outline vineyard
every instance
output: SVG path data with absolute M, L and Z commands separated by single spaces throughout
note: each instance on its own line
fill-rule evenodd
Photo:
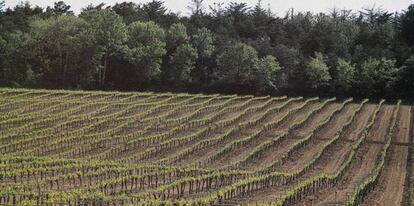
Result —
M 414 202 L 413 169 L 411 162 L 414 157 L 411 151 L 412 127 L 412 108 L 400 101 L 308 98 L 296 97 L 256 97 L 252 96 L 157 93 L 138 93 L 31 90 L 19 89 L 0 89 L 0 205 L 214 205 L 368 205 L 409 205 Z

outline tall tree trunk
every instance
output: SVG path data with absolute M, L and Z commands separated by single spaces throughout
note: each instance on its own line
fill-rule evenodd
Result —
M 101 75 L 102 75 L 101 78 L 101 89 L 104 89 L 105 80 L 106 72 L 108 64 L 109 51 L 108 53 L 107 51 L 104 57 L 104 65 Z
M 99 77 L 99 86 L 102 88 L 100 89 L 104 89 L 105 81 L 106 71 L 108 67 L 109 57 L 109 52 L 106 52 L 104 58 L 104 63 L 103 67 L 100 72 Z
M 67 86 L 67 82 L 65 81 L 67 81 L 66 77 L 68 65 L 69 53 L 67 52 L 66 54 L 64 67 L 63 82 L 65 85 L 66 86 Z
M 59 57 L 60 71 L 62 72 L 61 76 L 62 75 L 61 79 L 63 84 L 65 83 L 65 74 L 66 74 L 64 70 L 65 70 L 64 68 L 63 57 L 63 53 L 61 47 L 61 45 L 59 44 L 57 44 L 57 48 Z M 62 85 L 59 86 L 62 87 Z

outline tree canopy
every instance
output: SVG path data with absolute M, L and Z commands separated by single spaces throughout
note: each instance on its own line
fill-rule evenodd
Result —
M 401 12 L 392 13 L 376 7 L 366 8 L 356 11 L 334 9 L 327 13 L 295 12 L 291 10 L 284 15 L 277 16 L 259 2 L 253 7 L 245 3 L 217 3 L 207 6 L 203 0 L 189 0 L 187 15 L 173 13 L 161 1 L 153 0 L 146 3 L 120 2 L 112 6 L 103 4 L 86 6 L 79 15 L 75 15 L 70 5 L 58 0 L 52 7 L 43 8 L 26 3 L 21 3 L 12 8 L 4 8 L 4 1 L 0 1 L 0 86 L 16 87 L 67 88 L 75 89 L 180 91 L 213 93 L 270 94 L 279 95 L 283 94 L 333 96 L 386 97 L 413 98 L 414 32 L 414 3 Z

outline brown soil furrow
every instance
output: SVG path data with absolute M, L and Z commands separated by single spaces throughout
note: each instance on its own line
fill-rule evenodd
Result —
M 188 122 L 188 121 L 201 119 L 207 116 L 202 115 L 197 115 L 197 118 L 192 118 L 192 119 L 185 122 L 174 124 L 170 126 L 166 126 L 161 124 L 162 123 L 153 122 L 145 123 L 141 125 L 136 126 L 134 126 L 139 128 L 134 128 L 133 124 L 131 124 L 132 129 L 128 130 L 125 131 L 118 135 L 127 135 L 139 132 L 144 128 L 151 125 L 156 125 L 158 126 L 154 128 L 149 130 L 140 137 L 150 136 L 163 133 L 164 132 L 171 130 L 178 126 L 179 126 Z M 169 119 L 179 118 L 185 115 L 185 113 L 190 114 L 196 110 L 195 108 L 195 110 L 186 112 L 181 112 L 178 114 L 172 115 L 174 116 Z M 217 103 L 210 103 L 200 106 L 198 109 L 202 108 L 219 104 L 223 102 L 218 101 L 214 101 Z M 168 114 L 171 110 L 164 111 L 162 114 L 156 115 L 152 115 L 147 118 L 153 118 L 158 116 L 162 116 L 164 114 Z M 210 110 L 210 115 L 212 114 L 216 114 L 221 110 L 219 109 L 211 111 Z
M 256 160 L 247 162 L 245 166 L 242 166 L 242 169 L 250 170 L 254 170 L 262 168 L 274 161 L 275 159 L 279 159 L 283 156 L 282 155 L 286 153 L 289 148 L 290 145 L 294 144 L 294 143 L 299 140 L 292 138 L 288 137 L 283 140 L 278 144 L 268 149 L 261 154 Z M 277 133 L 274 133 L 274 136 L 277 136 Z
M 228 128 L 239 122 L 236 122 L 235 123 L 219 129 L 212 131 L 210 136 L 201 138 L 197 138 L 197 140 L 188 142 L 175 147 L 170 148 L 165 151 L 157 153 L 149 159 L 145 159 L 145 162 L 150 162 L 158 160 L 175 153 L 176 152 L 189 147 L 193 144 L 205 139 L 209 138 L 213 138 L 225 132 L 227 127 Z M 208 127 L 204 125 L 204 126 L 193 128 L 190 130 L 183 131 L 168 139 L 174 139 L 187 136 Z M 143 135 L 142 137 L 154 135 L 157 133 L 168 132 L 181 125 L 175 125 L 165 129 L 159 129 L 155 130 L 151 133 Z M 121 157 L 131 155 L 131 153 L 136 153 L 137 150 L 140 151 L 147 149 L 147 148 L 135 148 L 131 150 L 124 152 Z M 226 113 L 222 119 L 229 119 L 236 115 L 239 111 L 226 112 Z M 257 101 L 248 104 L 252 107 L 260 105 L 262 102 L 262 100 Z M 210 113 L 210 115 L 220 113 L 220 109 Z M 246 121 L 245 117 L 238 121 L 241 122 Z M 150 147 L 155 147 L 158 145 L 153 145 Z M 275 102 L 276 105 L 279 104 Z M 186 124 L 186 122 L 182 124 Z M 192 119 L 195 120 L 197 119 Z
M 412 111 L 412 107 L 410 106 L 401 106 L 400 109 L 400 116 L 398 129 L 396 134 L 397 134 L 393 142 L 398 143 L 410 143 L 410 135 L 409 137 L 410 129 L 411 123 L 412 115 L 411 117 Z
M 369 141 L 377 141 L 385 143 L 386 135 L 370 135 L 372 136 L 368 136 L 367 139 Z M 383 115 L 388 116 L 392 116 L 392 114 L 394 110 L 394 105 L 383 105 L 384 109 L 385 110 L 383 110 L 385 114 Z M 388 127 L 384 127 L 386 128 L 379 128 L 385 130 L 384 132 L 387 132 Z M 373 130 L 377 130 L 379 129 L 375 129 Z
M 269 135 L 269 133 L 262 135 L 253 141 L 248 144 L 235 149 L 223 155 L 221 158 L 209 165 L 209 167 L 215 168 L 217 167 L 221 168 L 230 164 L 231 163 L 236 161 L 241 158 L 245 157 L 250 154 L 251 151 L 262 142 L 267 141 L 280 134 L 284 130 L 288 129 L 288 126 L 299 120 L 303 119 L 306 115 L 308 111 L 314 109 L 320 105 L 319 103 L 309 103 L 309 106 L 307 106 L 301 111 L 295 114 L 287 116 L 287 123 L 285 123 L 275 129 Z M 236 138 L 241 139 L 247 135 L 242 135 Z M 257 127 L 250 129 L 251 130 L 258 131 Z M 262 123 L 266 125 L 266 122 Z
M 300 149 L 291 156 L 287 162 L 280 167 L 275 170 L 288 173 L 292 172 L 297 170 L 307 162 L 309 162 L 321 149 L 323 145 L 327 140 L 321 140 L 316 137 L 325 137 L 329 139 L 334 137 L 336 133 L 340 128 L 348 119 L 352 115 L 353 111 L 359 106 L 356 104 L 347 104 L 338 115 L 337 113 L 334 118 L 323 128 L 316 135 L 314 140 L 308 145 Z M 257 202 L 269 202 L 273 201 L 282 195 L 291 185 L 285 185 L 281 186 L 277 186 L 254 192 L 250 195 L 244 198 L 239 198 L 238 201 L 242 201 L 244 203 L 249 203 L 253 204 Z M 341 158 L 343 159 L 347 156 L 345 151 L 338 156 L 338 159 L 334 159 L 336 163 L 336 161 L 341 162 Z M 334 169 L 336 168 L 333 163 L 328 169 Z M 351 144 L 349 142 L 348 144 L 349 148 Z M 317 122 L 313 122 L 314 124 L 318 124 Z
M 340 166 L 347 156 L 348 152 L 352 149 L 352 143 L 350 142 L 338 141 L 335 145 L 324 151 L 323 157 L 317 162 L 313 168 L 303 175 L 300 179 L 304 179 L 323 173 L 333 174 Z M 372 114 L 375 109 L 376 105 L 367 105 L 362 108 L 362 110 L 356 117 L 354 121 L 348 129 L 344 132 L 344 138 L 351 134 L 354 135 L 360 135 L 363 130 L 368 123 L 369 118 Z
M 361 135 L 376 107 L 376 105 L 371 104 L 365 105 L 348 128 L 344 131 L 343 135 L 339 141 L 335 143 L 330 148 L 326 150 L 321 158 L 315 166 L 307 173 L 302 178 L 307 178 L 313 176 L 323 173 L 332 174 L 337 171 L 343 162 L 347 157 L 352 148 L 352 141 L 347 141 L 347 139 L 355 139 Z
M 384 170 L 381 174 L 379 178 L 378 184 L 376 187 L 366 198 L 363 205 L 377 205 L 384 206 L 393 205 L 397 206 L 402 204 L 403 199 L 404 187 L 407 170 L 408 147 L 402 146 L 393 145 L 391 148 L 390 153 L 387 159 L 387 163 Z M 403 142 L 408 141 L 409 137 L 409 132 L 411 116 L 410 106 L 402 106 L 401 108 L 398 128 L 397 129 L 396 136 L 394 137 L 396 142 Z
M 350 167 L 345 173 L 343 178 L 338 182 L 337 186 L 320 191 L 314 195 L 306 197 L 299 205 L 326 205 L 344 202 L 348 196 L 352 191 L 360 182 L 367 175 L 375 168 L 378 156 L 383 146 L 382 144 L 374 144 L 366 143 L 357 151 L 355 159 L 351 163 Z M 372 140 L 385 139 L 391 119 L 393 108 L 389 106 L 383 106 L 380 111 L 378 118 L 376 121 L 367 138 Z
M 139 138 L 143 138 L 156 135 L 170 131 L 171 131 L 179 125 L 175 125 L 166 127 L 160 127 L 148 129 L 145 133 L 140 136 L 139 137 Z M 122 136 L 131 135 L 135 133 L 140 132 L 146 127 L 142 125 L 138 126 L 132 126 L 132 124 L 128 124 L 124 129 L 117 134 L 116 135 Z M 116 155 L 111 157 L 111 159 L 117 159 L 128 156 L 128 155 L 132 155 L 137 153 L 137 151 L 142 151 L 148 148 L 149 147 L 137 147 L 139 148 L 135 148 L 124 151 Z M 127 142 L 122 142 L 118 144 L 111 144 L 96 150 L 97 151 L 89 151 L 90 154 L 100 154 L 107 151 L 109 149 L 114 149 L 119 147 L 126 143 Z M 188 135 L 197 130 L 197 128 L 192 128 L 192 129 L 180 132 L 180 133 L 175 136 L 180 137 Z M 156 117 L 164 114 L 170 112 L 168 111 L 164 111 L 158 114 L 150 116 L 152 117 Z M 216 110 L 210 113 L 211 114 L 215 114 L 219 112 L 221 110 Z M 220 101 L 216 101 L 214 102 L 220 103 Z M 199 116 L 200 120 L 203 116 Z M 131 141 L 131 139 L 128 140 Z M 212 105 L 214 104 L 209 104 Z M 208 105 L 203 105 L 206 106 Z M 152 123 L 155 124 L 157 123 Z M 155 145 L 151 146 L 152 147 Z
M 295 134 L 291 135 L 280 142 L 281 143 L 270 148 L 265 151 L 258 157 L 256 161 L 251 161 L 246 164 L 243 168 L 251 170 L 262 168 L 272 162 L 276 159 L 279 159 L 282 155 L 286 153 L 289 148 L 289 146 L 293 144 L 303 136 L 298 136 L 294 130 Z M 331 112 L 341 105 L 338 103 L 334 103 L 326 106 L 323 110 L 319 112 L 315 115 L 310 118 L 307 124 L 297 129 L 302 131 L 303 135 L 313 130 L 316 126 L 318 124 L 324 120 Z M 274 132 L 273 136 L 277 136 L 277 132 Z M 291 121 L 290 124 L 294 124 Z
M 341 165 L 346 159 L 348 155 L 352 148 L 352 141 L 343 141 L 339 140 L 339 141 L 335 143 L 324 152 L 322 157 L 315 163 L 314 167 L 307 172 L 299 178 L 299 182 L 303 180 L 322 173 L 331 174 L 335 173 L 339 169 Z M 360 113 L 356 116 L 354 120 L 344 133 L 342 138 L 345 140 L 349 138 L 352 139 L 356 139 L 356 137 L 361 135 L 377 105 L 369 104 L 363 107 Z M 350 137 L 355 135 L 355 138 Z M 303 202 L 299 204 L 304 204 Z
M 228 143 L 232 140 L 241 138 L 241 134 L 231 139 L 229 139 L 219 145 L 212 145 L 198 151 L 190 156 L 185 158 L 181 160 L 179 164 L 184 164 L 182 165 L 191 164 L 197 162 L 201 162 L 202 160 L 207 158 L 216 153 L 220 150 Z M 279 117 L 283 114 L 290 109 L 295 107 L 304 102 L 301 101 L 294 101 L 288 105 L 279 112 L 271 117 L 272 118 L 267 118 L 266 121 L 270 121 L 275 119 Z M 229 127 L 226 127 L 221 129 L 216 133 L 219 134 L 223 134 L 229 130 Z M 251 118 L 250 117 L 246 117 L 241 120 L 236 124 L 245 122 L 251 120 Z M 264 114 L 265 111 L 260 111 L 261 114 Z M 218 136 L 210 136 L 213 137 L 213 138 Z
M 321 137 L 331 139 L 335 137 L 335 135 L 352 114 L 355 109 L 359 106 L 355 104 L 347 104 L 340 113 L 335 116 L 332 120 L 319 131 L 315 135 L 314 140 L 311 140 L 310 144 L 306 146 L 295 152 L 287 162 L 282 167 L 279 171 L 286 172 L 290 172 L 295 171 L 314 158 L 315 155 L 319 153 L 321 149 L 327 140 L 318 140 L 317 138 Z
M 365 128 L 368 122 L 371 118 L 373 113 L 377 106 L 378 105 L 372 104 L 368 104 L 362 108 L 362 110 L 354 122 L 346 132 L 344 136 L 345 138 L 345 140 L 353 141 L 357 140 L 360 136 L 361 133 Z
M 279 126 L 271 131 L 269 132 L 271 133 L 273 131 L 277 132 L 285 130 L 287 130 L 292 124 L 305 118 L 308 113 L 309 112 L 315 109 L 321 105 L 321 103 L 319 102 L 317 103 L 309 103 L 309 104 L 305 109 L 300 112 L 296 113 L 295 115 L 291 115 L 287 116 L 287 119 Z M 336 103 L 328 103 L 328 105 L 321 111 L 330 111 L 331 108 L 335 107 Z
M 309 132 L 314 130 L 318 125 L 318 123 L 324 120 L 330 115 L 331 115 L 332 111 L 338 108 L 338 107 L 342 104 L 337 102 L 326 106 L 330 110 L 324 110 L 327 112 L 318 112 L 318 113 L 315 117 L 316 119 L 309 121 L 299 128 L 298 128 L 292 132 L 294 132 L 294 136 L 301 137 L 302 137 L 306 136 Z

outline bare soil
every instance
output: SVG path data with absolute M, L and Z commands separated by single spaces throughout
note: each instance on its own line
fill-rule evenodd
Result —
M 297 121 L 302 120 L 309 111 L 315 108 L 321 104 L 315 103 L 310 103 L 309 106 L 305 106 L 302 110 L 295 114 L 289 115 L 288 114 L 286 123 L 281 125 L 274 130 L 269 132 L 259 137 L 252 141 L 248 144 L 233 150 L 225 154 L 219 159 L 210 165 L 209 168 L 221 168 L 247 156 L 254 149 L 260 144 L 265 141 L 267 141 L 280 134 L 282 131 L 287 129 L 289 125 L 290 125 Z M 247 131 L 245 135 L 240 135 L 239 139 L 248 135 L 253 134 L 254 131 L 258 131 L 262 125 L 259 125 L 254 128 L 248 130 L 251 131 Z M 275 120 L 281 117 L 283 115 L 273 115 L 276 117 L 270 120 Z M 266 124 L 267 122 L 262 123 Z
M 315 139 L 319 136 L 324 136 L 328 138 L 333 138 L 336 132 L 341 126 L 342 124 L 346 122 L 357 106 L 356 104 L 348 104 L 342 110 L 342 111 L 335 115 L 333 119 L 323 128 L 317 133 L 314 140 L 312 140 L 312 143 L 300 149 L 291 156 L 287 162 L 280 167 L 275 169 L 278 171 L 290 173 L 295 171 L 313 158 L 315 154 L 321 151 L 322 146 L 327 140 Z M 252 204 L 259 203 L 266 203 L 271 202 L 275 200 L 281 196 L 291 185 L 276 186 L 268 188 L 261 190 L 256 191 L 242 198 L 237 198 L 227 201 L 228 204 L 241 203 L 248 203 Z M 326 109 L 319 113 L 321 114 L 314 116 L 322 116 L 321 121 L 334 111 L 339 105 L 337 104 L 333 106 L 328 105 Z M 312 123 L 317 125 L 320 122 L 313 121 L 309 121 Z M 311 128 L 315 128 L 310 124 L 304 124 Z
M 361 182 L 363 178 L 371 172 L 375 167 L 378 156 L 383 146 L 382 144 L 370 143 L 365 143 L 357 152 L 355 159 L 351 163 L 350 168 L 346 172 L 344 176 L 334 188 L 330 188 L 320 191 L 314 195 L 306 198 L 300 203 L 297 205 L 319 205 L 340 204 L 344 202 L 351 193 L 354 188 Z M 385 139 L 391 119 L 393 108 L 392 106 L 383 106 L 380 111 L 378 118 L 370 132 L 367 139 L 376 140 L 381 140 Z
M 193 154 L 185 158 L 180 161 L 180 164 L 184 165 L 188 164 L 192 164 L 197 162 L 201 162 L 205 159 L 213 155 L 219 151 L 228 143 L 232 140 L 237 140 L 243 138 L 241 137 L 243 136 L 240 135 L 236 136 L 232 139 L 230 139 L 218 145 L 215 145 L 209 146 L 201 150 L 200 150 Z M 275 119 L 276 117 L 277 116 L 281 116 L 283 113 L 291 108 L 293 108 L 301 103 L 301 102 L 296 101 L 291 103 L 282 109 L 282 111 L 274 115 Z M 244 118 L 235 124 L 237 124 L 242 123 L 247 121 L 252 120 L 249 115 L 249 117 Z M 221 129 L 221 131 L 217 131 L 217 135 L 222 134 L 226 132 L 229 128 L 230 127 L 225 127 L 225 130 Z M 262 114 L 266 111 L 258 111 Z M 253 114 L 255 116 L 259 116 L 254 114 Z
M 353 104 L 349 104 L 326 125 L 319 131 L 315 135 L 314 140 L 311 140 L 310 144 L 305 146 L 293 154 L 286 163 L 282 167 L 279 171 L 286 172 L 291 172 L 296 170 L 300 168 L 305 164 L 313 159 L 315 155 L 316 155 L 320 152 L 324 145 L 329 139 L 333 139 L 339 130 L 352 114 L 355 109 L 356 109 L 357 105 Z
M 384 170 L 381 174 L 379 178 L 378 184 L 374 190 L 365 198 L 363 205 L 375 205 L 386 206 L 393 205 L 397 206 L 402 204 L 403 199 L 404 187 L 407 170 L 408 146 L 402 146 L 393 144 L 389 152 L 390 152 L 387 160 L 387 164 Z M 396 135 L 395 137 L 395 142 L 399 143 L 404 142 L 408 142 L 409 137 L 411 114 L 411 108 L 408 106 L 402 106 L 401 108 Z
M 279 144 L 266 150 L 261 156 L 256 159 L 256 161 L 252 161 L 245 165 L 245 169 L 252 170 L 262 168 L 275 160 L 280 158 L 289 148 L 289 146 L 300 140 L 303 136 L 305 134 L 311 131 L 330 114 L 331 114 L 333 110 L 339 107 L 339 104 L 333 103 L 334 104 L 327 105 L 324 109 L 313 116 L 304 125 L 297 129 L 297 131 L 301 131 L 299 133 L 295 131 L 295 134 L 291 135 L 290 137 L 286 138 Z M 290 122 L 291 125 L 295 122 Z

